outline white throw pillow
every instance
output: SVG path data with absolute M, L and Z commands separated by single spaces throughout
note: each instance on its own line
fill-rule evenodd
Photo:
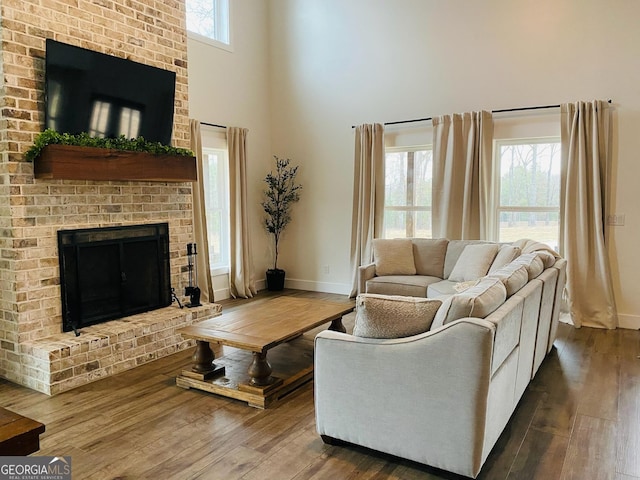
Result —
M 376 294 L 360 294 L 356 300 L 356 315 L 353 336 L 372 338 L 400 338 L 414 335 L 428 331 L 436 313 L 442 303 L 440 300 L 414 297 L 380 295 Z
M 397 275 L 416 275 L 416 270 L 414 260 L 412 243 L 410 239 L 374 239 L 373 243 L 374 259 L 376 267 L 376 276 Z
M 477 244 L 467 245 L 462 252 L 455 265 L 448 279 L 455 282 L 464 282 L 477 279 L 486 275 L 499 249 L 499 244 Z
M 484 318 L 494 311 L 504 303 L 507 297 L 506 289 L 502 282 L 496 278 L 483 278 L 478 284 L 461 293 L 456 294 L 445 300 L 439 309 L 435 317 L 431 327 L 432 330 L 446 324 L 461 318 L 470 317 Z
M 497 270 L 508 264 L 518 257 L 521 253 L 521 248 L 511 245 L 502 245 L 499 250 L 495 258 L 492 263 L 488 273 L 492 273 Z

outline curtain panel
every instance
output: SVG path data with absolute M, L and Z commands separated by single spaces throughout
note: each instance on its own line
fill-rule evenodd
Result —
M 373 259 L 372 246 L 372 241 L 381 234 L 384 211 L 384 188 L 385 184 L 384 171 L 384 128 L 382 124 L 364 124 L 356 127 L 355 134 L 354 177 L 351 250 L 352 286 L 350 297 L 355 296 L 358 292 L 358 270 L 360 266 L 370 263 Z
M 257 293 L 252 266 L 252 260 L 250 236 L 248 223 L 247 184 L 247 156 L 246 141 L 248 130 L 244 128 L 234 127 L 227 127 L 227 140 L 229 159 L 230 220 L 230 292 L 233 297 L 251 298 Z
M 211 275 L 206 214 L 204 183 L 202 142 L 201 127 L 199 120 L 190 119 L 190 148 L 196 157 L 197 167 L 197 181 L 193 183 L 192 189 L 193 199 L 193 209 L 194 241 L 199 247 L 200 254 L 196 255 L 197 275 L 196 282 L 201 291 L 201 302 L 214 302 L 214 296 Z
M 617 314 L 613 291 L 608 253 L 605 240 L 608 206 L 611 160 L 611 112 L 607 102 L 599 101 L 568 103 L 561 105 L 561 142 L 562 156 L 560 212 L 561 217 L 560 252 L 567 260 L 567 296 L 569 309 L 573 323 L 576 327 L 587 326 L 613 329 L 617 327 Z
M 433 127 L 433 179 L 432 202 L 432 224 L 433 238 L 466 239 L 491 239 L 492 229 L 492 202 L 491 204 L 493 121 L 491 112 L 480 111 L 434 117 L 432 121 Z

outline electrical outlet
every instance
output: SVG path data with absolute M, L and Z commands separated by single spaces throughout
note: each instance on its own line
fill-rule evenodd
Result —
M 330 274 L 330 266 L 328 265 L 324 265 L 323 268 L 323 273 L 326 275 Z
M 625 214 L 609 214 L 607 220 L 607 224 L 610 226 L 624 226 L 625 224 Z

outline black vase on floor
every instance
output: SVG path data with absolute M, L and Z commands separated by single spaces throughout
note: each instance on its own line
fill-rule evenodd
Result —
M 266 277 L 267 289 L 270 291 L 279 291 L 283 290 L 284 286 L 285 276 L 285 271 L 281 269 L 268 269 L 266 272 Z

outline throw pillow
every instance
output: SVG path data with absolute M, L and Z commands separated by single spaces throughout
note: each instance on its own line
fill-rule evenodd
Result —
M 443 302 L 437 313 L 431 326 L 431 330 L 461 318 L 470 317 L 484 318 L 502 305 L 507 298 L 506 289 L 502 282 L 496 278 L 483 278 L 478 284 L 461 293 L 455 294 Z
M 447 248 L 449 241 L 446 239 L 436 239 L 412 238 L 414 258 L 416 269 L 416 273 L 419 275 L 431 276 L 443 278 L 444 265 Z
M 489 269 L 489 273 L 493 273 L 511 262 L 518 257 L 521 253 L 520 248 L 512 245 L 502 245 L 499 250 Z
M 414 260 L 412 243 L 410 239 L 374 239 L 373 243 L 374 259 L 376 267 L 376 276 L 395 275 L 416 275 L 416 270 Z
M 415 335 L 429 330 L 434 317 L 442 302 L 438 300 L 424 298 L 370 294 L 360 294 L 356 300 L 356 315 L 353 336 L 372 338 L 398 338 Z
M 448 279 L 455 282 L 464 282 L 477 279 L 486 275 L 499 250 L 499 244 L 481 244 L 467 245 L 462 252 L 455 265 Z

